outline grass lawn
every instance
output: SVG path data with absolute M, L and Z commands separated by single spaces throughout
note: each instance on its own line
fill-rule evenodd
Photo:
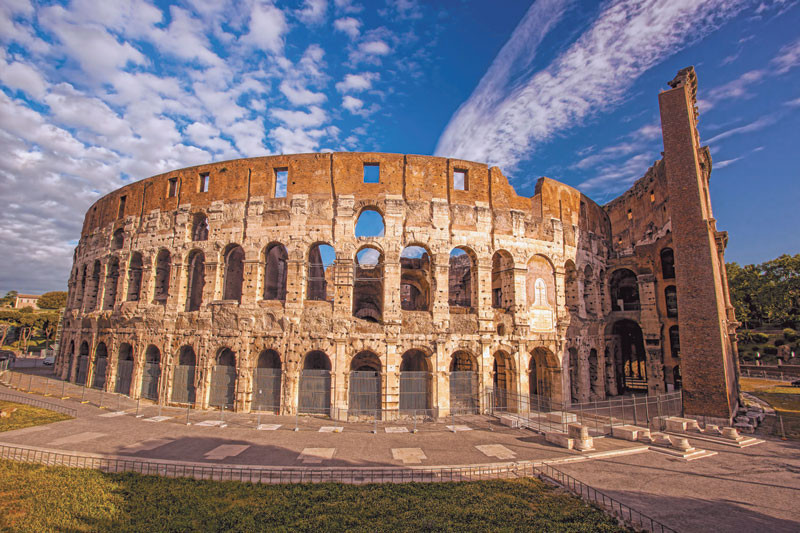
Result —
M 13 402 L 4 401 L 0 401 L 0 410 L 6 410 L 16 408 L 17 410 L 11 414 L 9 418 L 0 418 L 0 432 L 8 431 L 70 419 L 71 417 L 67 415 L 51 411 L 46 409 Z
M 791 387 L 782 382 L 768 379 L 748 378 L 740 378 L 740 385 L 742 390 L 749 393 L 770 404 L 783 421 L 783 431 L 788 439 L 800 440 L 800 387 Z M 777 421 L 772 433 L 779 436 L 783 434 L 780 425 L 780 421 Z
M 534 479 L 454 483 L 346 485 L 335 484 L 269 485 L 167 478 L 134 474 L 108 474 L 93 470 L 55 467 L 0 461 L 0 530 L 25 532 L 66 531 L 368 531 L 517 531 L 600 532 L 623 531 L 613 519 L 579 499 Z

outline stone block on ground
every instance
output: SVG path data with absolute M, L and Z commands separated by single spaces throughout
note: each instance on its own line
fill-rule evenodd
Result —
M 576 422 L 577 418 L 575 414 L 564 411 L 553 411 L 548 413 L 547 414 L 547 420 L 554 423 L 565 424 Z
M 665 421 L 666 431 L 677 432 L 696 431 L 700 431 L 697 421 L 693 419 L 676 417 L 668 417 Z
M 502 415 L 500 419 L 501 424 L 513 428 L 520 428 L 520 418 L 506 415 Z
M 612 437 L 618 438 L 634 442 L 641 439 L 646 434 L 649 438 L 650 433 L 649 429 L 631 425 L 624 425 L 620 426 L 614 426 L 612 429 Z
M 570 438 L 566 433 L 560 432 L 546 432 L 545 435 L 546 441 L 551 443 L 571 450 L 574 446 L 574 439 Z

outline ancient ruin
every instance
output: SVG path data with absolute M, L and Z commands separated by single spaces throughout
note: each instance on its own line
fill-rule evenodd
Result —
M 338 419 L 366 416 L 390 417 L 422 412 L 433 417 L 484 410 L 486 401 L 517 403 L 537 396 L 563 402 L 585 402 L 628 393 L 654 394 L 683 388 L 685 414 L 729 421 L 737 406 L 735 319 L 728 297 L 723 253 L 727 236 L 715 229 L 708 190 L 712 159 L 697 135 L 696 78 L 692 68 L 682 70 L 659 97 L 665 153 L 629 191 L 602 207 L 575 189 L 546 177 L 538 180 L 533 198 L 519 197 L 498 168 L 474 162 L 426 156 L 373 153 L 325 153 L 261 157 L 190 167 L 132 183 L 99 199 L 87 213 L 69 282 L 69 298 L 56 370 L 64 379 L 163 403 L 251 411 L 327 414 Z M 372 216 L 371 235 L 356 234 L 363 216 Z

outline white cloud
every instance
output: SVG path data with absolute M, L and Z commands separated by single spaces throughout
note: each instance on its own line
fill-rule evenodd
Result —
M 47 83 L 38 70 L 28 64 L 16 61 L 7 64 L 0 56 L 0 80 L 4 84 L 11 88 L 21 90 L 33 98 L 40 99 L 44 96 L 47 88 Z
M 363 6 L 357 4 L 352 0 L 335 0 L 334 3 L 337 11 L 348 13 L 358 13 L 363 10 Z
M 792 100 L 785 102 L 784 105 L 791 107 L 800 107 L 800 97 L 799 97 Z
M 284 44 L 284 35 L 288 30 L 288 26 L 286 22 L 284 13 L 278 8 L 271 4 L 258 2 L 253 5 L 250 16 L 249 32 L 241 38 L 242 42 L 249 44 L 265 51 L 277 54 L 282 53 Z
M 775 67 L 778 74 L 783 74 L 795 67 L 800 66 L 800 38 L 792 42 L 781 48 L 778 55 L 772 59 L 771 64 Z
M 311 106 L 309 112 L 297 111 L 281 109 L 274 109 L 270 111 L 271 116 L 282 122 L 290 128 L 313 128 L 322 125 L 327 119 L 327 113 L 322 109 L 317 106 Z
M 303 9 L 299 10 L 297 13 L 298 18 L 307 25 L 319 25 L 323 23 L 326 17 L 327 11 L 327 0 L 305 0 Z
M 326 100 L 327 98 L 324 93 L 311 91 L 303 87 L 298 84 L 294 84 L 284 80 L 279 87 L 280 90 L 293 105 L 303 105 L 320 104 Z
M 298 128 L 293 129 L 280 126 L 274 129 L 270 132 L 269 137 L 278 145 L 280 153 L 284 154 L 301 153 L 316 152 L 320 142 L 320 138 L 325 135 L 325 131 L 320 129 L 306 130 Z
M 385 55 L 389 54 L 391 50 L 389 46 L 383 41 L 379 40 L 375 40 L 362 43 L 359 47 L 359 51 L 366 55 Z
M 359 74 L 347 74 L 344 80 L 335 85 L 336 89 L 341 93 L 346 93 L 351 92 L 356 93 L 371 89 L 373 81 L 379 80 L 379 74 L 375 72 L 364 72 Z
M 362 109 L 364 105 L 364 101 L 346 94 L 343 98 L 342 102 L 342 106 L 349 111 L 354 114 L 358 112 Z
M 356 39 L 360 34 L 360 30 L 361 22 L 353 17 L 345 17 L 334 20 L 334 28 L 338 31 L 340 31 L 346 34 L 352 39 Z
M 748 133 L 759 130 L 771 125 L 776 122 L 776 117 L 773 115 L 767 115 L 756 120 L 746 125 L 731 129 L 717 135 L 707 140 L 706 143 L 710 145 L 711 144 L 727 138 L 731 136 L 744 133 Z
M 711 31 L 722 21 L 738 12 L 745 0 L 675 0 L 671 2 L 622 0 L 609 4 L 588 29 L 547 67 L 531 74 L 528 70 L 539 43 L 561 18 L 567 6 L 566 1 L 535 2 L 471 96 L 454 115 L 440 139 L 436 151 L 437 155 L 472 159 L 513 169 L 522 158 L 529 158 L 538 144 L 546 142 L 558 133 L 580 123 L 589 115 L 606 109 L 624 99 L 631 84 L 644 72 L 664 58 Z
M 724 168 L 744 158 L 746 156 L 742 156 L 734 158 L 713 163 L 713 167 L 716 171 L 717 170 Z

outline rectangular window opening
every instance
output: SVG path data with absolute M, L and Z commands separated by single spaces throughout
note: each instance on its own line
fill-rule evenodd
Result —
M 288 168 L 275 168 L 275 187 L 274 198 L 283 198 L 287 196 Z
M 208 192 L 209 182 L 209 173 L 202 173 L 200 175 L 199 188 L 199 192 L 202 193 Z
M 176 196 L 177 194 L 177 185 L 178 179 L 176 178 L 170 178 L 168 182 L 168 198 L 172 198 Z
M 462 190 L 464 191 L 468 190 L 468 175 L 467 170 L 459 169 L 455 169 L 453 173 L 453 186 L 455 190 Z
M 363 183 L 380 183 L 380 165 L 377 163 L 364 163 L 363 168 Z
M 655 202 L 655 196 L 654 192 L 651 192 L 650 195 L 650 202 L 653 203 Z
M 127 197 L 128 196 L 124 195 L 120 197 L 119 202 L 118 218 L 122 218 L 124 217 L 126 204 Z

